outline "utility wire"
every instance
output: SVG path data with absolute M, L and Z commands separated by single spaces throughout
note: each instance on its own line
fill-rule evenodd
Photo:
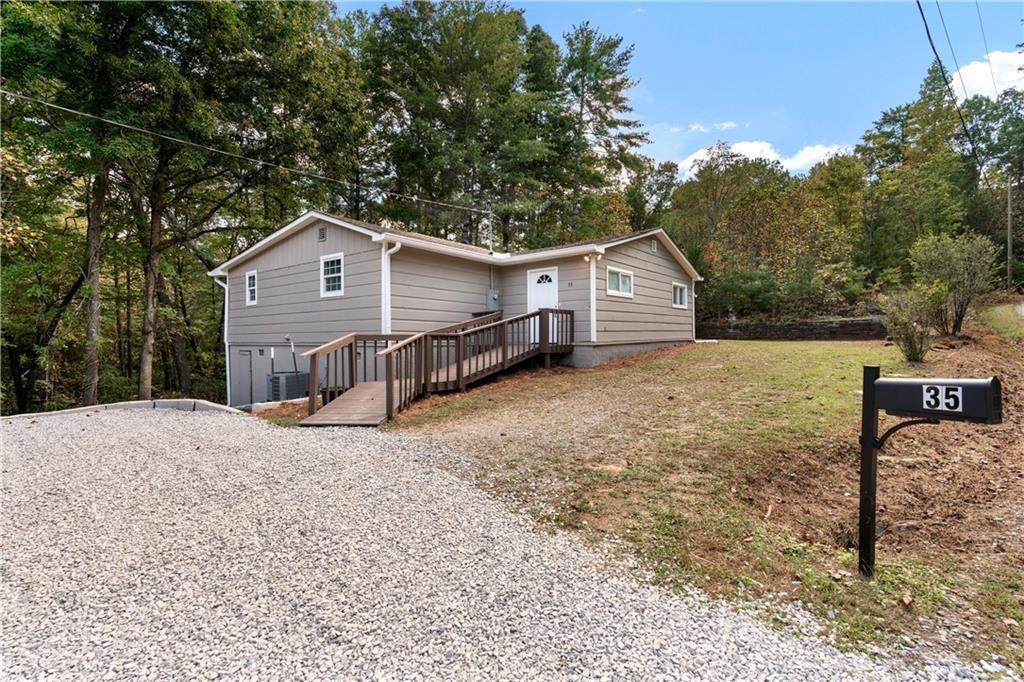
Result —
M 968 93 L 959 64 L 951 40 L 941 7 L 939 0 L 935 0 L 935 4 L 937 9 L 947 42 L 948 47 L 949 47 L 956 70 L 956 74 L 961 84 L 965 100 L 969 97 Z
M 999 93 L 990 56 L 991 54 L 987 42 L 987 38 L 980 8 L 980 3 L 976 0 L 975 1 L 977 15 L 985 49 L 986 59 L 992 82 L 993 88 L 993 94 L 994 98 L 998 98 Z
M 271 167 L 290 173 L 337 184 L 350 189 L 359 189 L 373 193 L 378 193 L 415 202 L 490 216 L 494 213 L 489 210 L 463 205 L 425 199 L 415 196 L 389 190 L 364 186 L 359 184 L 289 167 L 276 163 L 253 158 L 169 135 L 62 106 L 48 101 L 2 89 L 0 93 L 19 99 L 48 107 L 68 113 L 100 121 L 115 126 L 239 160 L 250 162 L 262 166 Z
M 947 91 L 951 98 L 970 148 L 971 153 L 978 167 L 979 176 L 990 191 L 992 190 L 984 174 L 984 164 L 978 154 L 976 146 L 951 85 L 951 81 L 943 64 L 932 37 L 928 23 L 920 0 L 915 0 L 918 9 L 925 29 L 928 41 L 944 80 Z

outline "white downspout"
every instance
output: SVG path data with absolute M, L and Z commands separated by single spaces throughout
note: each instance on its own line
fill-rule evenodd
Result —
M 589 278 L 590 289 L 589 293 L 590 319 L 589 339 L 591 343 L 596 343 L 597 339 L 597 316 L 596 293 L 596 268 L 597 254 L 591 254 L 589 258 Z
M 391 256 L 399 251 L 402 246 L 402 242 L 396 242 L 389 250 L 385 240 L 382 244 L 382 258 L 381 275 L 382 279 L 381 298 L 381 326 L 383 334 L 390 334 L 392 326 L 391 313 Z
M 229 312 L 229 289 L 227 281 L 227 277 L 223 280 L 215 276 L 214 281 L 224 289 L 224 322 L 223 339 L 225 347 L 226 390 L 226 399 L 227 405 L 231 406 L 231 382 L 230 359 L 230 349 L 228 344 L 229 336 L 228 332 Z

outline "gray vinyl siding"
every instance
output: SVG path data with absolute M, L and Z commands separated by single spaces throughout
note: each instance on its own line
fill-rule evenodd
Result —
M 485 296 L 490 284 L 490 265 L 404 247 L 391 256 L 391 316 L 393 333 L 414 333 L 461 321 L 485 309 Z
M 498 269 L 499 305 L 503 310 L 505 318 L 527 312 L 527 273 L 531 270 L 558 266 L 558 286 L 559 308 L 574 310 L 575 339 L 577 343 L 588 342 L 590 332 L 589 263 L 579 256 L 512 266 L 503 266 Z
M 235 406 L 250 404 L 252 402 L 263 402 L 267 400 L 266 385 L 267 377 L 271 370 L 271 345 L 246 345 L 230 345 L 231 379 L 231 404 Z M 290 346 L 273 344 L 274 353 L 273 368 L 276 373 L 293 371 L 293 363 Z M 315 346 L 297 346 L 295 364 L 300 372 L 308 372 L 308 359 L 301 357 L 301 353 Z M 251 382 L 252 390 L 250 399 L 250 356 L 252 363 Z M 246 350 L 251 352 L 251 356 L 246 354 Z M 258 355 L 262 349 L 263 355 Z
M 228 338 L 231 345 L 267 346 L 282 343 L 288 335 L 298 344 L 315 346 L 352 332 L 379 333 L 381 329 L 381 247 L 365 235 L 327 223 L 316 222 L 270 249 L 234 266 L 228 274 L 229 292 Z M 320 297 L 320 256 L 339 252 L 344 253 L 344 296 Z M 257 271 L 257 304 L 248 306 L 245 302 L 245 274 L 253 270 Z M 327 227 L 327 239 L 323 242 L 318 241 L 318 226 Z
M 668 252 L 664 244 L 659 243 L 657 254 L 650 251 L 651 239 L 642 238 L 606 250 L 603 259 L 598 262 L 596 287 L 598 343 L 690 340 L 694 339 L 694 289 L 692 280 L 678 263 Z M 625 298 L 607 295 L 607 266 L 633 271 L 634 298 Z M 672 282 L 687 284 L 689 300 L 687 309 L 674 308 L 672 304 Z

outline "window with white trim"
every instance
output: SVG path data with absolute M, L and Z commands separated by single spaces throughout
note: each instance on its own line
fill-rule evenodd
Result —
M 320 293 L 321 297 L 327 297 L 342 296 L 344 292 L 344 253 L 327 254 L 320 257 Z
M 247 306 L 257 304 L 257 271 L 246 271 L 245 280 L 246 284 L 245 293 L 245 301 Z
M 613 296 L 628 297 L 633 298 L 633 272 L 615 268 L 608 266 L 606 275 L 607 282 L 607 294 Z
M 688 307 L 689 296 L 688 285 L 673 282 L 672 289 L 672 305 L 674 308 L 687 309 Z

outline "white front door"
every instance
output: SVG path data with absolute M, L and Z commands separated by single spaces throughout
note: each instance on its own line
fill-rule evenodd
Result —
M 528 270 L 527 302 L 528 313 L 541 308 L 558 308 L 558 267 L 547 268 Z M 536 342 L 539 338 L 539 323 L 535 320 L 531 327 L 531 341 Z M 550 330 L 550 336 L 553 341 L 556 337 L 556 330 L 553 321 Z

